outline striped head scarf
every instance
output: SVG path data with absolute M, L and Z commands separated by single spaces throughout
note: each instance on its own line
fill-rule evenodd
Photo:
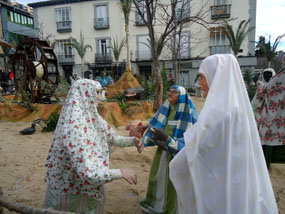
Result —
M 172 139 L 176 140 L 183 140 L 183 135 L 187 128 L 188 128 L 197 121 L 198 117 L 198 113 L 189 95 L 184 87 L 177 85 L 171 87 L 171 89 L 174 89 L 179 92 L 179 96 L 176 107 L 176 111 L 174 120 L 177 121 L 177 125 L 173 129 Z M 167 99 L 157 112 L 150 120 L 149 124 L 149 128 L 153 127 L 160 129 L 164 129 L 167 124 L 168 118 L 170 111 L 170 104 Z M 151 134 L 148 128 L 146 133 L 143 138 L 144 146 L 153 146 L 157 144 L 151 139 Z

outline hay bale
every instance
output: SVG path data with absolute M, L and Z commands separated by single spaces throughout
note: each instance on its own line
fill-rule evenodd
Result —
M 126 71 L 114 85 L 108 86 L 107 91 L 107 98 L 109 98 L 115 95 L 122 94 L 123 94 L 126 89 L 134 88 L 138 87 L 142 87 L 141 86 L 137 80 L 133 75 L 131 71 Z

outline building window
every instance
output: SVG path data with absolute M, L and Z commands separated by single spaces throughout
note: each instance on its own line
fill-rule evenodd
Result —
M 138 11 L 136 13 L 136 19 L 135 21 L 136 25 L 145 25 L 144 19 L 145 20 L 147 21 L 147 14 L 145 4 L 147 3 L 143 0 L 138 2 L 139 10 L 143 16 L 142 18 Z
M 13 12 L 9 11 L 8 12 L 7 16 L 8 14 L 8 21 L 13 22 L 14 22 L 14 16 Z
M 175 52 L 177 50 L 179 50 L 177 58 L 180 59 L 186 59 L 190 57 L 190 37 L 189 32 L 181 32 L 179 36 L 179 34 L 176 35 Z
M 95 13 L 94 28 L 97 29 L 108 29 L 109 27 L 109 17 L 108 8 L 108 4 L 103 4 L 105 5 L 95 5 Z
M 112 62 L 111 51 L 110 45 L 111 39 L 109 38 L 99 38 L 101 39 L 96 39 L 96 50 L 95 59 L 95 63 L 108 63 Z
M 26 27 L 27 25 L 27 17 L 23 16 L 23 23 Z
M 230 44 L 226 36 L 226 28 L 222 27 L 213 27 L 215 28 L 210 28 L 210 54 L 221 54 L 230 53 Z
M 25 24 L 24 18 L 25 18 L 22 14 L 21 16 L 21 22 L 24 26 Z
M 231 1 L 232 0 L 211 0 L 211 18 L 214 19 L 224 18 L 228 18 L 230 17 Z
M 65 7 L 63 8 L 56 8 L 55 11 L 56 16 L 57 32 L 71 32 L 71 23 L 72 25 L 71 18 L 71 8 L 69 7 Z
M 147 35 L 140 35 L 142 36 L 137 36 L 137 43 L 136 60 L 138 61 L 151 60 L 151 53 L 149 43 L 149 36 Z
M 74 58 L 73 49 L 71 44 L 71 40 L 69 39 L 65 39 L 67 40 L 58 40 L 56 41 L 56 45 L 55 50 L 58 57 L 58 60 L 60 64 L 74 64 Z
M 20 14 L 14 13 L 15 17 L 15 23 L 20 24 L 21 22 L 20 18 Z
M 178 20 L 182 20 L 188 18 L 190 15 L 190 0 L 178 0 L 177 3 L 175 11 L 176 13 L 176 19 Z

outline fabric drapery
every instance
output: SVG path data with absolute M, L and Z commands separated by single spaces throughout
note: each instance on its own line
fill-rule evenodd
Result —
M 259 83 L 257 86 L 257 90 L 254 102 L 253 103 L 255 111 L 255 115 L 262 145 L 275 146 L 285 145 L 285 67 L 283 70 L 273 77 L 267 84 L 263 84 Z
M 196 124 L 184 133 L 185 146 L 174 158 L 170 163 L 170 177 L 177 193 L 179 209 L 179 213 L 184 214 L 194 213 L 199 214 L 208 214 L 212 213 L 217 214 L 223 213 L 234 214 L 277 214 L 278 210 L 262 150 L 260 141 L 254 117 L 239 65 L 234 56 L 230 55 L 212 55 L 202 62 L 199 72 L 206 77 L 209 88 L 207 98 Z M 209 65 L 216 65 L 214 71 Z
M 124 146 L 129 146 L 133 145 L 134 138 L 119 136 L 115 131 L 98 113 L 96 106 L 97 94 L 97 90 L 101 89 L 101 85 L 97 81 L 85 79 L 78 79 L 72 86 L 68 94 L 60 116 L 48 156 L 46 163 L 47 171 L 46 180 L 52 194 L 63 195 L 69 194 L 74 195 L 87 195 L 99 201 L 104 199 L 102 192 L 103 184 L 122 177 L 120 169 L 109 169 L 109 156 L 112 150 L 113 145 Z

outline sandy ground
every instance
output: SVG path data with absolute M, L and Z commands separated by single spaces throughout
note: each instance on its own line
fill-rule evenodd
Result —
M 44 180 L 46 169 L 44 165 L 50 145 L 53 137 L 53 133 L 42 133 L 39 126 L 36 133 L 30 136 L 21 136 L 18 131 L 30 125 L 30 122 L 11 122 L 0 120 L 0 185 L 3 190 L 4 196 L 7 196 L 10 200 L 37 207 L 43 207 L 44 196 L 46 185 Z M 135 147 L 130 147 L 126 148 L 116 148 L 111 156 L 111 168 L 131 168 L 136 170 L 138 177 L 138 185 L 130 185 L 122 179 L 107 184 L 107 199 L 104 214 L 138 214 L 142 213 L 139 206 L 138 202 L 145 195 L 147 186 L 149 171 L 156 148 L 145 148 L 142 154 L 138 154 Z M 280 214 L 285 214 L 285 165 L 273 164 L 270 173 L 272 182 L 279 208 Z M 128 135 L 128 131 L 125 131 L 124 127 L 119 127 L 117 131 L 122 135 Z M 195 103 L 198 109 L 201 109 L 204 100 L 199 100 Z M 6 210 L 5 213 L 13 213 Z M 138 121 L 133 121 L 134 125 Z

